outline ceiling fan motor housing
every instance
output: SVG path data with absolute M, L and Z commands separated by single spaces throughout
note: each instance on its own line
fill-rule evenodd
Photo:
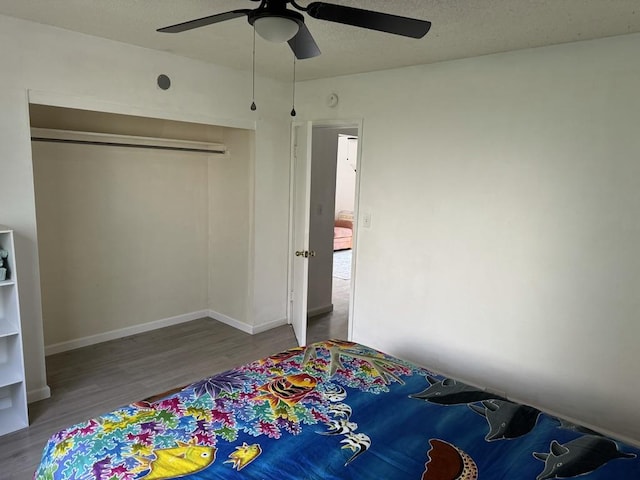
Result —
M 297 34 L 301 26 L 304 25 L 304 18 L 300 13 L 286 9 L 286 2 L 280 1 L 266 1 L 261 4 L 259 8 L 249 12 L 247 15 L 247 20 L 256 30 L 259 35 L 269 41 L 278 43 L 290 40 Z

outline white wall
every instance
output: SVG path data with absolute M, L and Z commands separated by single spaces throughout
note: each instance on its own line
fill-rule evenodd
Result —
M 640 94 L 639 34 L 409 68 L 309 82 L 298 88 L 300 110 L 315 119 L 363 117 L 360 213 L 371 213 L 371 228 L 359 228 L 355 291 L 353 338 L 519 399 L 640 441 L 640 384 L 637 380 L 640 297 L 640 134 Z M 324 106 L 324 98 L 332 92 L 339 94 L 340 104 L 334 111 Z
M 250 285 L 249 298 L 253 299 L 250 303 L 249 317 L 253 319 L 253 332 L 257 333 L 286 323 L 286 307 L 288 300 L 287 285 L 289 245 L 289 180 L 290 158 L 290 120 L 289 111 L 283 109 L 284 104 L 282 86 L 278 84 L 272 97 L 263 96 L 276 105 L 271 108 L 280 115 L 281 111 L 286 117 L 283 122 L 265 121 L 258 124 L 255 136 L 255 147 L 252 177 L 254 181 L 253 190 L 252 217 L 253 221 L 250 225 L 250 270 L 249 278 L 254 280 Z M 284 90 L 290 89 L 290 85 L 285 85 Z M 263 108 L 261 99 L 259 109 Z
M 32 148 L 34 169 L 45 347 L 73 348 L 82 339 L 165 319 L 207 310 L 208 263 L 204 260 L 208 253 L 208 186 L 207 179 L 208 155 L 200 153 L 177 153 L 172 151 L 41 142 L 34 142 Z
M 252 131 L 235 129 L 226 129 L 223 141 L 228 149 L 228 156 L 221 158 L 212 157 L 209 161 L 209 266 L 209 294 L 208 305 L 217 317 L 224 316 L 251 325 L 250 310 L 250 260 L 251 256 L 250 245 L 251 205 L 253 198 L 252 182 L 246 181 L 251 178 L 254 136 Z
M 250 246 L 248 328 L 260 328 L 283 321 L 286 316 L 286 294 L 288 223 L 289 118 L 287 109 L 288 86 L 258 77 L 256 96 L 262 100 L 256 113 L 249 111 L 251 80 L 250 74 L 145 49 L 0 16 L 0 62 L 4 70 L 0 82 L 0 165 L 4 185 L 0 190 L 0 222 L 15 229 L 19 275 L 28 389 L 32 400 L 48 395 L 45 377 L 35 209 L 28 111 L 28 101 L 45 104 L 234 127 L 255 128 L 255 150 L 252 181 L 254 194 L 249 229 L 251 233 Z M 154 83 L 161 72 L 172 78 L 172 89 L 163 92 Z

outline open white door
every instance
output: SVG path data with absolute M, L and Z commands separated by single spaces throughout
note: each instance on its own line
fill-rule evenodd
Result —
M 306 344 L 307 314 L 308 262 L 313 253 L 309 251 L 310 186 L 311 182 L 311 149 L 312 127 L 311 122 L 295 122 L 292 127 L 292 197 L 293 201 L 291 209 L 292 229 L 290 249 L 290 292 L 289 321 L 292 325 L 298 343 L 301 347 Z

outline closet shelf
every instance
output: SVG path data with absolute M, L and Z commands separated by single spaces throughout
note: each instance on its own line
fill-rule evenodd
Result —
M 105 133 L 75 131 L 69 130 L 38 128 L 33 127 L 31 131 L 31 141 L 38 141 L 60 143 L 70 143 L 94 145 L 115 146 L 135 148 L 145 148 L 210 154 L 215 155 L 226 155 L 227 147 L 223 144 L 219 143 L 174 139 L 154 137 L 133 136 L 129 135 Z

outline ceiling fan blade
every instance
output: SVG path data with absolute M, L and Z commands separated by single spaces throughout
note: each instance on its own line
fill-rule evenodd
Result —
M 414 38 L 420 38 L 424 37 L 431 27 L 431 22 L 427 21 L 367 10 L 321 2 L 312 2 L 307 7 L 307 13 L 313 18 L 335 22 L 379 31 Z
M 247 9 L 241 9 L 205 17 L 177 24 L 161 28 L 157 30 L 158 32 L 169 33 L 178 33 L 205 26 L 240 17 L 245 16 L 253 10 Z
M 321 53 L 317 45 L 310 32 L 304 23 L 302 23 L 297 34 L 292 38 L 288 42 L 297 59 L 305 59 L 314 57 L 320 55 Z

